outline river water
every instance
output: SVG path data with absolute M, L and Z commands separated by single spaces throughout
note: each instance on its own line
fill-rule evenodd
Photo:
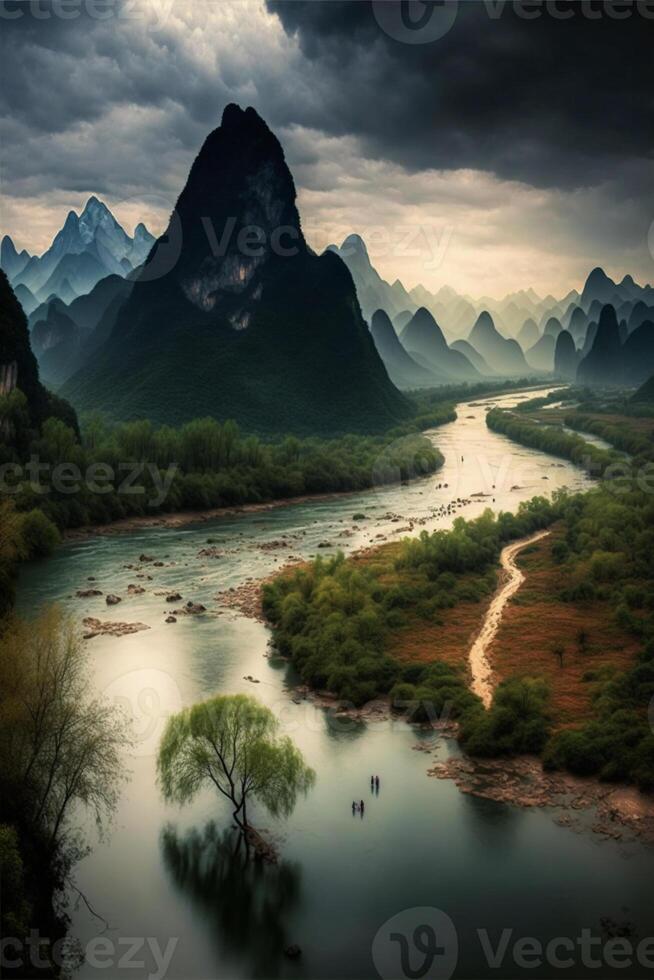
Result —
M 251 977 L 348 978 L 411 976 L 478 978 L 525 976 L 646 976 L 647 968 L 586 968 L 574 952 L 572 968 L 524 968 L 512 945 L 523 938 L 578 940 L 584 929 L 598 931 L 601 917 L 636 923 L 641 936 L 652 934 L 651 891 L 654 861 L 642 846 L 609 842 L 556 825 L 548 812 L 523 810 L 461 794 L 451 782 L 428 778 L 427 769 L 458 751 L 452 741 L 436 740 L 398 721 L 360 723 L 341 719 L 293 696 L 293 671 L 270 655 L 267 627 L 220 606 L 216 593 L 270 573 L 289 558 L 356 548 L 412 531 L 450 525 L 455 515 L 473 516 L 488 506 L 514 510 L 521 500 L 562 487 L 586 489 L 590 481 L 570 464 L 519 446 L 485 428 L 488 405 L 509 406 L 532 393 L 459 405 L 457 421 L 428 434 L 445 455 L 445 467 L 433 477 L 356 495 L 243 514 L 180 529 L 158 528 L 71 543 L 47 561 L 25 567 L 20 581 L 19 608 L 26 613 L 58 600 L 76 616 L 145 623 L 149 630 L 120 638 L 98 637 L 87 642 L 97 691 L 120 702 L 133 714 L 137 737 L 114 825 L 105 840 L 96 842 L 92 825 L 85 828 L 94 848 L 77 868 L 76 882 L 107 927 L 81 903 L 71 908 L 72 929 L 89 955 L 79 977 L 163 977 L 178 980 Z M 278 841 L 279 865 L 242 871 L 222 835 L 230 820 L 225 806 L 208 791 L 185 809 L 163 804 L 155 782 L 155 752 L 168 713 L 218 692 L 253 694 L 273 708 L 318 775 L 316 785 L 287 821 L 275 821 L 253 806 L 249 818 Z M 433 919 L 442 945 L 431 969 L 421 973 L 422 953 L 402 967 L 398 959 L 401 943 L 389 933 L 412 935 L 415 927 Z M 163 595 L 173 590 L 208 607 L 206 615 L 164 623 L 170 608 Z M 107 608 L 104 598 L 74 599 L 92 575 L 98 588 L 124 597 L 119 607 Z M 490 966 L 485 943 L 493 947 L 512 929 L 501 965 Z M 352 814 L 351 800 L 365 799 L 364 817 Z M 198 556 L 209 540 L 222 557 Z M 290 943 L 302 947 L 298 960 L 283 955 Z M 158 968 L 157 950 L 171 953 L 167 968 Z M 138 566 L 143 551 L 164 564 Z M 370 774 L 380 775 L 380 793 L 371 795 Z M 127 584 L 140 584 L 146 592 L 128 597 Z M 455 510 L 442 510 L 458 498 L 469 501 Z

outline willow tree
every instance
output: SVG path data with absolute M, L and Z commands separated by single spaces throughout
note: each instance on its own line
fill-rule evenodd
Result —
M 247 813 L 248 801 L 253 797 L 274 816 L 288 816 L 292 812 L 299 793 L 306 793 L 315 781 L 315 773 L 305 763 L 301 753 L 289 738 L 279 735 L 279 723 L 271 711 L 253 698 L 245 695 L 218 696 L 185 709 L 169 718 L 160 743 L 157 762 L 159 782 L 166 801 L 188 804 L 204 786 L 211 785 L 232 804 L 234 819 L 244 836 L 249 827 Z

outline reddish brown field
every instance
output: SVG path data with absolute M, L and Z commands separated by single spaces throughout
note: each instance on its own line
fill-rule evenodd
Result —
M 394 633 L 387 647 L 387 652 L 398 660 L 424 662 L 443 661 L 453 665 L 467 666 L 469 650 L 482 623 L 492 596 L 488 595 L 480 602 L 463 601 L 452 608 L 441 611 L 439 615 L 440 624 L 415 617 L 406 627 Z
M 491 599 L 490 594 L 480 602 L 461 601 L 453 608 L 439 611 L 438 621 L 427 620 L 417 615 L 412 616 L 409 623 L 390 637 L 386 649 L 392 657 L 404 661 L 430 662 L 441 660 L 451 664 L 466 666 L 469 648 L 480 626 Z M 392 567 L 401 550 L 401 542 L 394 542 L 359 554 L 352 559 L 377 571 L 380 581 L 386 585 L 392 585 L 401 579 L 404 586 L 411 584 L 411 575 L 403 568 L 401 575 Z M 459 581 L 466 581 L 467 576 L 463 576 Z
M 570 584 L 565 578 L 565 570 L 553 561 L 551 552 L 553 544 L 560 532 L 556 531 L 519 556 L 518 563 L 526 575 L 526 580 L 515 597 L 507 606 L 497 635 L 488 653 L 498 682 L 512 675 L 525 674 L 544 677 L 552 689 L 552 707 L 555 724 L 561 727 L 572 726 L 589 718 L 593 714 L 591 700 L 594 685 L 582 679 L 588 671 L 598 671 L 605 667 L 623 669 L 633 664 L 638 648 L 638 642 L 615 624 L 613 611 L 607 602 L 566 603 L 557 598 L 561 590 Z M 584 647 L 580 645 L 578 635 L 582 629 L 588 636 Z M 563 666 L 554 650 L 558 647 L 564 648 Z
M 605 602 L 566 603 L 559 599 L 561 591 L 571 584 L 565 569 L 552 559 L 552 546 L 563 532 L 555 527 L 550 535 L 527 549 L 519 556 L 518 563 L 527 578 L 506 608 L 498 633 L 489 650 L 489 657 L 494 669 L 496 683 L 513 675 L 543 676 L 551 687 L 553 716 L 556 727 L 573 726 L 586 720 L 593 715 L 592 703 L 593 683 L 583 679 L 587 673 L 605 668 L 624 669 L 633 663 L 638 650 L 638 640 L 615 625 L 613 609 Z M 398 660 L 424 662 L 440 660 L 466 667 L 470 647 L 482 623 L 491 599 L 488 595 L 479 602 L 463 602 L 438 614 L 439 622 L 414 616 L 407 625 L 392 635 L 386 651 Z M 393 544 L 361 556 L 360 560 L 380 570 L 382 580 L 391 583 L 396 576 L 390 560 L 396 555 L 398 546 Z M 555 651 L 563 647 L 563 665 Z M 580 643 L 580 631 L 586 634 L 585 644 Z
M 580 724 L 593 716 L 592 698 L 594 683 L 583 677 L 590 672 L 625 669 L 633 664 L 640 645 L 635 638 L 617 626 L 611 605 L 601 601 L 566 603 L 559 598 L 563 589 L 573 584 L 565 567 L 556 563 L 552 556 L 552 545 L 563 535 L 562 527 L 554 527 L 551 534 L 523 551 L 517 560 L 526 577 L 520 589 L 507 605 L 497 634 L 488 652 L 496 684 L 511 676 L 527 675 L 545 677 L 552 691 L 551 707 L 555 726 L 561 728 Z M 439 660 L 466 668 L 470 648 L 481 626 L 492 597 L 488 595 L 479 601 L 464 601 L 427 619 L 409 611 L 410 621 L 389 638 L 385 651 L 398 660 L 427 663 Z M 406 569 L 397 572 L 393 564 L 402 549 L 399 541 L 358 552 L 350 561 L 374 570 L 383 584 L 392 585 L 400 580 L 405 587 L 411 583 L 411 576 Z M 578 565 L 576 576 L 584 577 L 584 569 Z M 557 648 L 563 648 L 563 663 L 556 652 Z M 583 630 L 585 643 L 579 642 Z

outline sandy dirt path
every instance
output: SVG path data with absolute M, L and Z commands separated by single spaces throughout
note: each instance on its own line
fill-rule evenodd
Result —
M 500 559 L 503 575 L 503 580 L 490 605 L 482 626 L 469 652 L 469 664 L 472 677 L 471 690 L 480 697 L 486 708 L 490 708 L 493 692 L 492 669 L 487 656 L 487 651 L 496 634 L 500 624 L 504 607 L 513 595 L 517 592 L 524 580 L 524 575 L 516 564 L 516 558 L 523 549 L 548 535 L 550 531 L 540 531 L 528 538 L 517 541 L 507 546 L 502 550 Z

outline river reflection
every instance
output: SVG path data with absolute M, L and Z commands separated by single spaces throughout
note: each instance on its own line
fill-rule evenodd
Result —
M 285 662 L 271 658 L 267 626 L 222 607 L 218 596 L 252 579 L 270 575 L 288 559 L 355 549 L 424 530 L 449 527 L 456 516 L 475 517 L 488 506 L 512 511 L 536 493 L 588 489 L 591 481 L 571 464 L 515 444 L 485 427 L 486 403 L 459 405 L 458 420 L 428 434 L 446 458 L 436 477 L 355 495 L 295 504 L 262 513 L 243 513 L 191 527 L 142 529 L 123 536 L 88 539 L 60 549 L 50 560 L 22 568 L 18 609 L 28 616 L 47 602 L 60 601 L 80 623 L 86 615 L 147 624 L 148 629 L 125 637 L 99 637 L 88 644 L 96 692 L 129 704 L 143 736 L 125 765 L 132 777 L 124 786 L 112 835 L 96 845 L 76 870 L 77 884 L 110 926 L 102 938 L 151 937 L 163 948 L 178 940 L 165 980 L 244 980 L 265 976 L 304 980 L 361 980 L 378 975 L 370 951 L 379 928 L 398 912 L 418 906 L 438 907 L 454 921 L 459 934 L 460 962 L 454 978 L 472 980 L 543 975 L 516 968 L 492 971 L 481 957 L 475 931 L 485 927 L 496 937 L 508 926 L 517 936 L 576 936 L 583 927 L 596 928 L 602 916 L 636 921 L 642 936 L 651 934 L 651 891 L 654 863 L 643 847 L 630 849 L 558 826 L 544 809 L 520 810 L 461 794 L 453 782 L 426 776 L 433 765 L 459 753 L 455 742 L 433 739 L 401 720 L 357 722 L 303 700 L 294 689 L 298 679 Z M 287 821 L 276 821 L 257 808 L 251 822 L 279 842 L 280 866 L 242 868 L 230 851 L 230 813 L 209 790 L 184 809 L 164 803 L 157 785 L 156 748 L 168 713 L 217 693 L 249 693 L 271 708 L 318 776 L 316 785 Z M 104 972 L 87 959 L 77 980 L 145 980 L 153 975 L 150 964 Z M 167 624 L 166 594 L 172 590 L 207 606 L 207 614 Z M 80 902 L 71 912 L 73 934 L 85 945 L 96 938 L 102 926 Z M 107 608 L 104 597 L 81 599 L 75 595 L 92 575 L 102 592 L 125 596 L 117 610 Z M 155 555 L 164 564 L 148 566 L 144 593 L 129 595 L 140 553 Z M 209 535 L 221 552 L 219 560 L 203 554 Z M 296 942 L 303 950 L 298 961 L 285 957 L 284 948 Z M 351 801 L 365 799 L 365 816 L 353 818 Z M 381 776 L 380 795 L 370 793 L 370 774 Z M 83 829 L 92 843 L 95 829 L 89 819 Z M 521 396 L 492 399 L 507 407 Z M 458 496 L 469 502 L 448 511 Z
M 182 834 L 170 823 L 164 828 L 161 835 L 161 851 L 165 867 L 175 885 L 193 905 L 223 956 L 249 959 L 252 977 L 276 977 L 286 949 L 294 943 L 289 931 L 289 915 L 301 900 L 301 869 L 297 863 L 282 860 L 272 865 L 256 860 L 246 851 L 240 834 L 231 829 L 220 831 L 215 822 L 209 821 L 201 832 L 194 828 Z

